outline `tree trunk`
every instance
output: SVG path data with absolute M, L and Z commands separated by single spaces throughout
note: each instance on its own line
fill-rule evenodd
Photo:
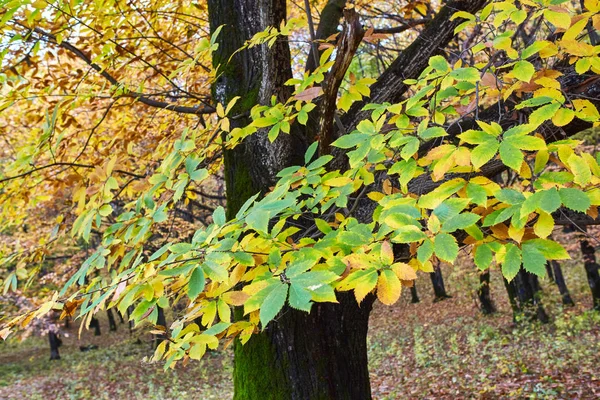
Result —
M 92 317 L 90 323 L 90 327 L 93 327 L 94 329 L 94 335 L 96 336 L 100 336 L 101 334 L 100 326 L 99 321 L 96 317 Z
M 598 311 L 600 311 L 600 275 L 599 271 L 600 265 L 596 262 L 595 249 L 585 237 L 580 242 L 581 250 L 583 255 L 584 265 L 593 300 L 593 308 Z
M 270 323 L 263 332 L 253 335 L 245 345 L 235 342 L 234 381 L 235 400 L 276 399 L 371 399 L 367 359 L 366 339 L 369 313 L 373 299 L 365 299 L 359 308 L 352 294 L 345 293 L 338 296 L 339 304 L 314 304 L 310 314 L 285 307 L 280 316 Z M 269 26 L 277 26 L 286 18 L 285 0 L 208 0 L 211 31 L 225 24 L 218 40 L 219 47 L 213 59 L 214 64 L 228 63 L 220 68 L 220 76 L 213 88 L 214 99 L 226 105 L 235 95 L 242 98 L 231 111 L 233 115 L 244 115 L 254 104 L 268 104 L 273 95 L 284 101 L 291 96 L 291 87 L 283 85 L 291 76 L 290 52 L 286 41 L 278 40 L 272 47 L 258 46 L 239 52 L 230 60 L 231 55 L 251 36 Z M 276 173 L 286 166 L 303 164 L 303 156 L 310 141 L 304 131 L 294 124 L 290 134 L 281 134 L 272 144 L 267 140 L 267 131 L 261 130 L 250 136 L 234 149 L 225 151 L 224 158 L 227 193 L 227 216 L 232 219 L 246 199 L 258 192 L 265 193 L 274 182 Z M 231 120 L 232 128 L 246 125 L 250 121 L 244 117 Z
M 430 277 L 432 282 L 435 296 L 434 302 L 438 302 L 451 297 L 451 296 L 447 294 L 445 289 L 443 277 L 440 266 L 439 262 L 434 265 L 434 272 L 430 273 Z
M 537 320 L 543 323 L 547 323 L 549 318 L 544 309 L 539 297 L 540 288 L 538 279 L 536 275 L 529 273 L 522 269 L 520 269 L 517 275 L 511 282 L 507 284 L 507 289 L 509 293 L 509 297 L 514 296 L 514 302 L 513 311 L 517 311 L 514 315 L 515 322 L 523 319 L 531 321 Z
M 112 309 L 107 309 L 106 311 L 108 319 L 109 325 L 109 331 L 116 331 L 117 329 L 117 327 L 113 312 L 112 313 Z
M 134 326 L 134 322 L 131 318 L 131 315 L 134 309 L 134 306 L 132 305 L 127 308 L 127 314 L 128 324 L 129 334 L 131 335 L 133 331 Z
M 561 295 L 563 305 L 570 306 L 574 306 L 574 302 L 571 297 L 565 281 L 561 266 L 557 261 L 553 260 L 546 263 L 551 265 L 551 269 L 552 273 L 554 279 L 553 279 L 557 286 Z
M 290 309 L 284 310 L 274 322 L 266 328 L 265 332 L 253 338 L 243 346 L 238 342 L 235 347 L 235 365 L 234 370 L 235 400 L 274 399 L 354 399 L 359 400 L 371 398 L 367 358 L 367 342 L 368 320 L 374 298 L 370 295 L 359 307 L 352 293 L 342 293 L 338 295 L 339 304 L 324 303 L 314 305 L 310 314 Z
M 157 306 L 157 320 L 156 325 L 163 327 L 166 329 L 167 324 L 165 315 L 163 307 Z M 161 342 L 166 339 L 167 339 L 167 337 L 166 332 L 162 334 L 154 335 L 153 340 L 153 348 L 156 349 Z
M 49 329 L 48 334 L 49 341 L 50 347 L 50 360 L 58 360 L 61 358 L 59 352 L 60 340 L 55 332 Z
M 507 279 L 503 277 L 503 282 L 506 289 L 509 300 L 513 314 L 513 322 L 517 322 L 517 317 L 519 313 L 519 307 L 517 303 L 517 297 L 515 287 L 510 283 L 509 283 Z
M 481 309 L 484 314 L 488 315 L 496 312 L 496 308 L 491 298 L 490 287 L 490 274 L 489 269 L 479 274 L 480 280 L 480 285 L 478 290 L 478 294 L 481 306 Z
M 418 296 L 416 285 L 416 283 L 413 283 L 413 286 L 410 288 L 411 292 L 411 303 L 415 304 L 420 302 L 420 300 Z

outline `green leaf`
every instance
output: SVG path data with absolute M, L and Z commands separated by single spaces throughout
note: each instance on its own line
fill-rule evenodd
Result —
M 559 193 L 556 188 L 551 188 L 551 189 L 540 192 L 540 196 L 538 202 L 540 209 L 550 214 L 555 211 L 560 207 L 562 201 Z
M 456 69 L 450 72 L 449 76 L 459 81 L 476 82 L 480 80 L 480 74 L 477 69 L 472 67 L 462 68 Z
M 338 139 L 332 143 L 332 145 L 341 148 L 345 149 L 354 147 L 361 143 L 366 142 L 371 136 L 370 134 L 360 133 L 351 133 L 342 136 Z
M 467 185 L 466 191 L 467 197 L 471 198 L 471 201 L 476 204 L 485 207 L 487 204 L 487 193 L 485 189 L 479 185 L 471 183 Z
M 512 189 L 502 189 L 496 193 L 496 197 L 498 200 L 511 205 L 521 204 L 525 199 L 524 195 L 520 192 L 516 190 Z
M 467 212 L 451 217 L 450 219 L 443 223 L 442 228 L 443 232 L 451 233 L 459 229 L 464 229 L 476 223 L 480 218 L 480 216 L 476 214 L 468 212 Z
M 521 251 L 518 247 L 511 243 L 505 244 L 506 252 L 505 257 L 502 266 L 502 273 L 505 278 L 510 281 L 516 276 L 519 271 L 521 263 Z
M 310 145 L 305 154 L 304 158 L 305 164 L 308 164 L 312 159 L 318 147 L 319 142 L 317 141 L 316 141 Z
M 431 127 L 422 131 L 419 135 L 422 139 L 427 140 L 439 137 L 447 136 L 447 134 L 444 128 L 440 127 Z
M 310 292 L 304 288 L 296 284 L 291 283 L 289 291 L 289 303 L 291 307 L 300 310 L 308 312 L 310 311 L 312 304 L 310 300 L 312 296 Z
M 440 233 L 435 237 L 434 242 L 434 248 L 436 256 L 442 260 L 452 263 L 457 258 L 459 248 L 454 237 L 446 233 Z
M 205 284 L 205 277 L 203 269 L 199 266 L 197 266 L 192 273 L 188 285 L 188 290 L 187 292 L 188 296 L 191 300 L 195 300 L 198 295 L 204 290 Z
M 523 60 L 516 63 L 513 68 L 512 72 L 513 76 L 518 79 L 525 82 L 529 82 L 535 73 L 535 67 L 528 61 Z
M 516 136 L 505 137 L 504 142 L 508 143 L 517 148 L 522 150 L 531 151 L 540 150 L 546 147 L 545 141 L 540 138 L 532 136 L 524 135 L 514 135 Z
M 493 259 L 493 255 L 492 250 L 489 244 L 485 243 L 480 245 L 476 248 L 474 259 L 475 264 L 480 270 L 484 270 L 490 267 L 492 263 Z
M 549 119 L 553 117 L 561 106 L 561 103 L 552 103 L 541 107 L 537 109 L 530 115 L 529 119 L 529 123 L 537 127 L 542 123 Z
M 524 159 L 523 153 L 519 149 L 515 147 L 511 144 L 505 141 L 503 141 L 500 145 L 499 151 L 502 162 L 507 166 L 513 169 L 519 173 Z
M 424 232 L 423 232 L 417 227 L 413 225 L 408 225 L 400 227 L 394 231 L 394 235 L 392 236 L 391 241 L 395 243 L 410 243 L 419 241 L 424 239 L 427 237 Z
M 568 160 L 568 164 L 571 170 L 574 175 L 574 182 L 579 185 L 585 185 L 589 183 L 592 177 L 590 168 L 586 161 L 582 157 L 572 154 Z
M 498 150 L 499 146 L 498 142 L 494 139 L 493 141 L 488 141 L 475 147 L 471 152 L 471 162 L 475 169 L 478 169 L 492 159 L 496 154 Z
M 570 259 L 569 255 L 563 247 L 558 243 L 554 241 L 546 239 L 533 239 L 527 241 L 523 243 L 523 251 L 526 251 L 531 248 L 536 248 L 546 259 L 551 260 L 559 260 Z
M 417 258 L 421 263 L 425 263 L 433 254 L 434 250 L 434 246 L 433 242 L 429 239 L 427 239 L 423 241 L 423 243 L 419 247 L 417 251 Z
M 543 254 L 534 246 L 526 246 L 524 243 L 522 255 L 523 261 L 523 266 L 525 270 L 536 275 L 540 276 L 544 276 L 546 272 L 545 266 L 547 261 Z
M 590 208 L 591 204 L 589 197 L 582 191 L 578 189 L 570 188 L 560 188 L 559 191 L 559 195 L 562 202 L 566 207 L 575 211 L 581 212 L 585 212 Z
M 222 226 L 226 221 L 226 217 L 224 208 L 222 206 L 218 206 L 213 213 L 213 222 L 217 225 Z
M 269 322 L 276 316 L 283 307 L 285 303 L 287 297 L 288 291 L 288 284 L 275 284 L 276 288 L 267 295 L 263 302 L 261 306 L 259 315 L 261 324 L 264 329 Z
M 447 72 L 449 68 L 449 65 L 445 58 L 439 55 L 438 55 L 431 57 L 429 60 L 429 65 L 439 72 Z

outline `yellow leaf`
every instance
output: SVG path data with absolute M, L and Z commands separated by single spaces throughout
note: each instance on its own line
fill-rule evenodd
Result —
M 571 26 L 571 20 L 569 14 L 565 9 L 561 12 L 555 11 L 549 9 L 545 9 L 544 14 L 545 18 L 555 26 L 558 28 L 567 29 Z
M 394 256 L 392 246 L 391 246 L 389 241 L 385 240 L 381 245 L 380 258 L 383 264 L 389 265 L 392 264 L 394 260 Z
M 356 285 L 354 291 L 357 302 L 360 304 L 365 297 L 374 289 L 377 284 L 377 273 L 375 269 L 372 272 L 362 277 Z
M 231 291 L 223 294 L 221 297 L 225 303 L 235 306 L 242 306 L 250 297 L 250 295 L 242 291 Z
M 396 275 L 390 270 L 383 270 L 379 276 L 377 287 L 377 295 L 379 299 L 383 304 L 390 305 L 394 304 L 399 298 L 401 294 L 402 285 L 400 281 Z
M 339 177 L 335 178 L 329 179 L 323 182 L 323 184 L 333 187 L 339 187 L 344 186 L 350 183 L 352 183 L 352 179 L 351 179 L 347 177 Z
M 572 110 L 567 108 L 560 108 L 555 114 L 552 118 L 552 120 L 553 124 L 559 127 L 565 126 L 566 125 L 570 123 L 573 119 L 576 113 Z
M 576 39 L 583 30 L 588 22 L 588 18 L 583 18 L 573 24 L 563 35 L 562 40 L 576 40 Z
M 367 195 L 369 198 L 370 199 L 377 202 L 384 198 L 385 196 L 384 194 L 379 192 L 378 192 L 375 191 L 371 192 Z
M 406 281 L 413 280 L 417 279 L 416 271 L 410 265 L 403 263 L 396 263 L 391 266 L 391 268 L 400 280 Z
M 552 233 L 554 226 L 554 221 L 553 217 L 549 214 L 544 212 L 540 212 L 539 218 L 534 226 L 534 231 L 537 236 L 544 239 L 548 237 Z

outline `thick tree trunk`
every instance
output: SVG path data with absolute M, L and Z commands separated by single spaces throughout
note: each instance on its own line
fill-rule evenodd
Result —
M 275 400 L 294 399 L 354 399 L 359 400 L 371 398 L 367 358 L 367 345 L 366 341 L 369 315 L 374 298 L 370 296 L 359 307 L 352 293 L 338 294 L 339 304 L 315 304 L 310 314 L 290 309 L 285 310 L 262 334 L 252 338 L 246 345 L 236 344 L 234 373 L 235 389 L 235 400 L 271 399 Z
M 371 399 L 367 359 L 366 337 L 372 300 L 364 300 L 360 308 L 351 294 L 341 294 L 338 304 L 315 304 L 310 314 L 286 308 L 260 333 L 256 334 L 243 346 L 237 341 L 235 345 L 234 378 L 234 398 L 238 400 L 273 399 Z M 265 192 L 274 182 L 276 173 L 284 167 L 302 164 L 304 154 L 309 142 L 299 126 L 292 126 L 291 135 L 282 134 L 272 143 L 268 142 L 266 132 L 260 131 L 252 135 L 233 150 L 224 152 L 227 195 L 227 216 L 232 219 L 246 199 L 258 192 Z M 291 95 L 291 88 L 283 83 L 292 77 L 289 47 L 285 41 L 279 40 L 272 47 L 258 46 L 237 53 L 221 70 L 221 75 L 213 87 L 214 98 L 225 104 L 234 96 L 242 97 L 231 113 L 244 115 L 254 104 L 267 104 L 273 94 L 284 101 Z M 208 0 L 211 31 L 225 24 L 219 38 L 219 48 L 213 60 L 217 64 L 228 61 L 233 53 L 253 34 L 270 26 L 278 26 L 286 16 L 285 0 Z M 232 127 L 246 125 L 249 121 L 245 118 L 232 119 Z
M 112 313 L 112 309 L 107 309 L 106 311 L 109 324 L 109 331 L 116 331 L 117 329 L 117 327 L 113 312 Z
M 561 265 L 557 261 L 553 260 L 546 263 L 551 266 L 552 275 L 561 295 L 563 305 L 569 306 L 573 306 L 575 303 L 571 297 L 563 275 Z
M 491 298 L 490 287 L 490 274 L 489 269 L 479 274 L 480 280 L 480 285 L 478 291 L 478 295 L 480 302 L 482 312 L 487 315 L 491 314 L 496 312 L 496 308 Z
M 434 268 L 434 272 L 430 273 L 430 277 L 432 282 L 435 297 L 434 302 L 438 302 L 451 297 L 451 296 L 447 294 L 444 284 L 443 276 L 440 267 L 440 263 L 436 263 Z
M 92 317 L 90 323 L 90 327 L 93 327 L 94 329 L 94 334 L 95 336 L 99 336 L 101 335 L 101 331 L 99 321 L 96 317 Z
M 593 304 L 593 309 L 600 311 L 600 275 L 599 271 L 600 267 L 596 260 L 595 249 L 586 238 L 585 238 L 580 241 L 581 250 L 583 255 L 584 265 L 592 296 Z
M 417 288 L 416 287 L 416 283 L 413 283 L 413 285 L 410 289 L 411 293 L 411 303 L 415 304 L 420 302 L 420 300 L 418 296 Z
M 48 334 L 49 341 L 50 347 L 50 360 L 58 360 L 61 358 L 59 352 L 59 348 L 61 344 L 60 340 L 57 335 L 56 333 L 49 329 Z
M 513 280 L 507 284 L 507 289 L 509 296 L 514 298 L 513 308 L 515 321 L 519 321 L 523 319 L 531 321 L 537 320 L 543 323 L 547 323 L 549 318 L 544 309 L 539 297 L 540 288 L 538 279 L 536 275 L 527 272 L 521 269 Z

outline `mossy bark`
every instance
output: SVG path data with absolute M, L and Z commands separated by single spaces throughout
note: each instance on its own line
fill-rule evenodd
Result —
M 369 399 L 371 395 L 367 365 L 366 336 L 372 299 L 367 300 L 359 307 L 351 295 L 340 296 L 338 304 L 315 304 L 310 314 L 286 308 L 262 332 L 255 334 L 245 345 L 235 342 L 234 381 L 235 400 L 276 399 Z M 208 0 L 211 31 L 224 24 L 218 40 L 219 46 L 213 61 L 217 65 L 227 63 L 219 69 L 219 77 L 213 86 L 213 98 L 226 105 L 234 96 L 242 96 L 230 114 L 232 127 L 242 127 L 248 124 L 248 111 L 256 104 L 268 104 L 273 95 L 284 102 L 291 94 L 291 88 L 283 83 L 292 77 L 289 47 L 285 41 L 279 40 L 272 47 L 258 46 L 233 54 L 251 36 L 269 26 L 278 26 L 286 16 L 285 0 Z M 303 156 L 309 143 L 306 133 L 297 126 L 293 126 L 290 134 L 281 134 L 272 144 L 267 138 L 267 132 L 260 131 L 250 136 L 232 150 L 224 150 L 224 158 L 227 194 L 227 216 L 232 219 L 247 199 L 257 193 L 264 193 L 274 184 L 276 173 L 286 166 L 303 163 Z

